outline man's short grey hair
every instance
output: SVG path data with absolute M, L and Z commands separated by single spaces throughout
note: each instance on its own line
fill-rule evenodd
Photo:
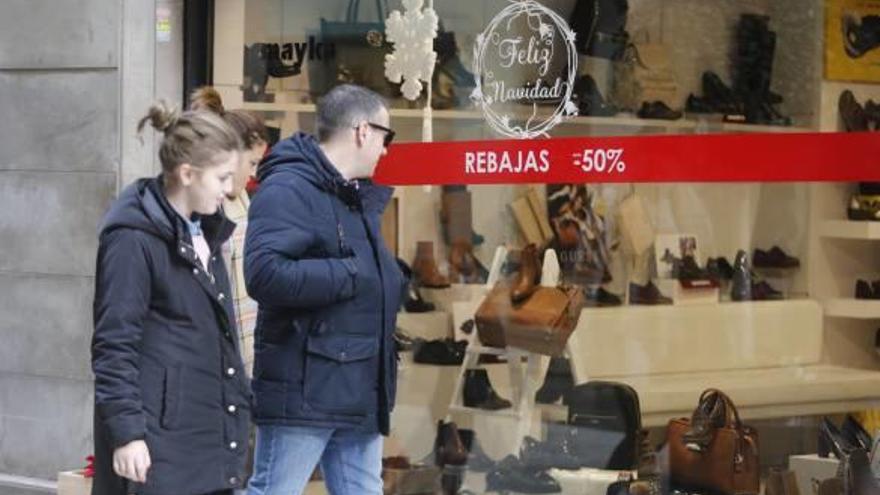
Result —
M 326 142 L 340 131 L 350 129 L 362 122 L 373 120 L 382 109 L 387 109 L 387 103 L 381 96 L 371 90 L 357 85 L 343 84 L 333 88 L 318 101 L 316 111 L 316 128 L 317 136 L 320 142 Z

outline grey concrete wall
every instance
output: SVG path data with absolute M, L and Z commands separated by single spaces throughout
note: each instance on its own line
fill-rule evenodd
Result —
M 141 0 L 5 0 L 0 7 L 0 160 L 0 343 L 0 478 L 0 493 L 41 493 L 21 487 L 20 479 L 54 480 L 58 471 L 80 467 L 92 449 L 92 412 L 93 390 L 90 362 L 91 314 L 98 224 L 121 184 L 135 177 L 154 173 L 152 134 L 141 144 L 134 135 L 134 124 L 153 98 L 155 81 L 154 2 Z M 15 477 L 20 481 L 4 484 L 3 478 Z

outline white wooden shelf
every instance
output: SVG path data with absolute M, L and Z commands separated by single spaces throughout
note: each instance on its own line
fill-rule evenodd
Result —
M 695 120 L 686 118 L 675 120 L 647 119 L 637 118 L 631 114 L 624 113 L 609 117 L 580 116 L 562 121 L 561 126 L 600 127 L 608 128 L 613 127 L 642 129 L 646 128 L 677 129 L 684 131 L 696 131 L 734 133 L 782 133 L 813 132 L 808 128 L 727 123 L 715 120 Z M 316 109 L 315 104 L 244 102 L 240 108 L 252 111 L 276 111 L 302 113 L 314 113 Z M 433 121 L 456 120 L 468 120 L 481 121 L 485 119 L 482 113 L 476 110 L 432 110 Z M 424 111 L 420 108 L 392 108 L 389 113 L 392 118 L 422 118 Z
M 880 319 L 880 300 L 870 300 L 850 298 L 833 298 L 825 301 L 823 305 L 825 315 L 831 317 L 859 319 Z
M 820 227 L 820 235 L 824 237 L 850 239 L 875 240 L 880 240 L 880 222 L 867 221 L 829 220 L 825 220 Z

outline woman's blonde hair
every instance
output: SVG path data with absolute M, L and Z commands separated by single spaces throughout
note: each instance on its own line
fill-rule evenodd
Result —
M 191 111 L 182 112 L 162 101 L 151 106 L 146 116 L 139 121 L 138 132 L 142 132 L 148 122 L 157 131 L 163 133 L 159 152 L 159 156 L 163 172 L 168 174 L 174 171 L 180 164 L 188 163 L 195 167 L 202 168 L 217 164 L 222 159 L 221 154 L 243 151 L 243 144 L 237 132 L 222 118 L 212 112 L 202 111 Z

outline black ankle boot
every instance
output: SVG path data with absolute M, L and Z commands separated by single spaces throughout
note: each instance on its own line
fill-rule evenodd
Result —
M 488 410 L 498 410 L 511 407 L 511 402 L 500 397 L 493 389 L 486 370 L 484 369 L 469 369 L 465 371 L 465 380 L 463 392 L 463 400 L 465 407 L 478 408 Z
M 564 398 L 565 394 L 574 386 L 574 381 L 569 360 L 561 357 L 552 357 L 546 373 L 544 383 L 536 393 L 535 398 L 535 403 L 551 404 L 557 402 L 560 398 Z
M 587 116 L 614 116 L 618 111 L 616 106 L 606 101 L 600 92 L 595 80 L 589 75 L 583 75 L 575 83 L 573 90 L 579 104 L 579 109 L 580 115 Z

